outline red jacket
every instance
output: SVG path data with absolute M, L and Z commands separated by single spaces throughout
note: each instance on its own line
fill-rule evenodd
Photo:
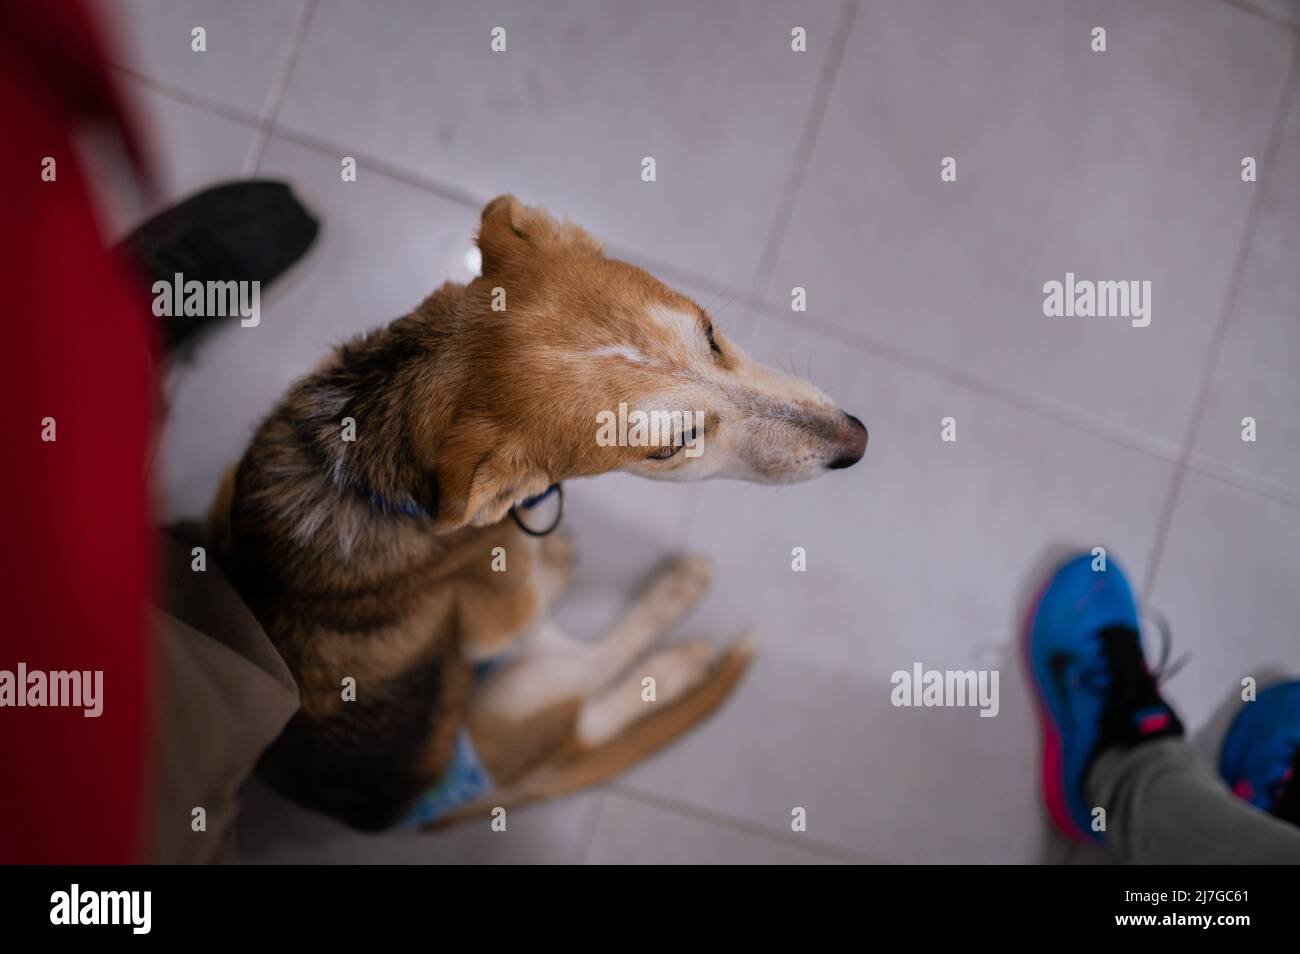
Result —
M 0 114 L 5 117 L 6 145 L 0 152 L 0 181 L 5 182 L 0 251 L 2 341 L 0 345 L 0 435 L 3 441 L 0 490 L 4 511 L 0 548 L 0 670 L 103 670 L 103 714 L 88 719 L 81 708 L 0 708 L 0 862 L 127 862 L 141 857 L 148 806 L 152 645 L 145 615 L 153 581 L 147 472 L 154 392 L 149 301 L 111 258 L 92 213 L 85 175 L 72 148 L 73 131 L 88 120 L 116 125 L 135 158 L 140 154 L 123 115 L 90 18 L 80 2 L 41 3 L 0 1 Z M 55 181 L 42 181 L 46 156 L 55 160 Z M 41 439 L 47 417 L 54 420 L 56 441 Z

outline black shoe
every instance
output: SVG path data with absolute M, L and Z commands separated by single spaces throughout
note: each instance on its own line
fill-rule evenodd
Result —
M 286 183 L 267 180 L 245 180 L 211 187 L 156 215 L 127 236 L 118 248 L 141 266 L 150 282 L 164 281 L 171 285 L 179 273 L 182 282 L 259 282 L 263 288 L 273 283 L 307 252 L 319 232 L 319 223 L 297 200 Z M 163 318 L 162 335 L 165 349 L 169 352 L 225 318 L 172 316 Z

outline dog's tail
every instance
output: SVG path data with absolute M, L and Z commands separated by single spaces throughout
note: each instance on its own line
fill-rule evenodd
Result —
M 498 791 L 439 822 L 435 827 L 480 816 L 495 806 L 512 807 L 532 801 L 565 795 L 617 775 L 666 746 L 714 712 L 730 694 L 748 669 L 754 654 L 753 642 L 742 638 L 725 649 L 698 683 L 662 709 L 633 723 L 616 738 L 595 748 L 573 747 L 562 757 L 546 763 L 506 789 Z

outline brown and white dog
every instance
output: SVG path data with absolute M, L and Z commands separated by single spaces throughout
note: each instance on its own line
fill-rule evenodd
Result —
M 572 575 L 573 545 L 562 533 L 535 539 L 506 517 L 512 507 L 566 479 L 618 470 L 669 481 L 722 476 L 769 483 L 797 482 L 860 460 L 868 438 L 864 426 L 810 384 L 756 363 L 722 335 L 702 308 L 637 267 L 604 256 L 602 245 L 581 229 L 503 195 L 484 207 L 478 238 L 483 274 L 467 285 L 444 284 L 408 316 L 344 345 L 293 388 L 260 427 L 214 503 L 208 527 L 222 562 L 297 679 L 303 706 L 261 762 L 260 773 L 285 794 L 363 829 L 382 828 L 403 820 L 439 824 L 574 790 L 623 770 L 678 736 L 719 706 L 751 659 L 745 639 L 719 650 L 703 640 L 658 645 L 660 637 L 704 595 L 710 578 L 704 561 L 690 556 L 670 560 L 602 641 L 575 642 L 542 621 Z M 690 425 L 655 442 L 598 439 L 598 429 L 623 404 Z M 475 678 L 476 663 L 502 658 L 485 678 Z M 645 676 L 656 679 L 655 702 L 642 700 Z M 449 780 L 469 761 L 472 782 Z

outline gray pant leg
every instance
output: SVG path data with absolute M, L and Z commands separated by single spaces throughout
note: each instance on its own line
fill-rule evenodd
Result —
M 1166 738 L 1143 743 L 1128 749 L 1114 748 L 1100 755 L 1090 770 L 1086 784 L 1091 802 L 1106 809 L 1107 844 L 1127 862 L 1141 864 L 1300 864 L 1300 828 L 1262 812 L 1232 794 L 1216 773 L 1184 738 Z

